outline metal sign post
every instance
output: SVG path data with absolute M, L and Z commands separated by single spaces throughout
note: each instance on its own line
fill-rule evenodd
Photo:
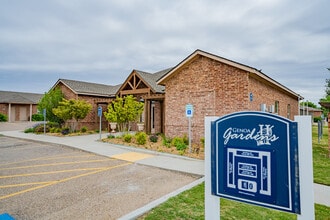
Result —
M 43 109 L 44 123 L 44 135 L 46 132 L 46 109 Z
M 189 153 L 191 153 L 191 119 L 193 115 L 193 105 L 189 104 L 187 104 L 186 107 L 186 117 L 188 117 L 188 130 L 189 146 Z
M 98 114 L 100 123 L 99 126 L 99 138 L 101 141 L 101 137 L 102 125 L 102 108 L 100 105 L 98 108 Z

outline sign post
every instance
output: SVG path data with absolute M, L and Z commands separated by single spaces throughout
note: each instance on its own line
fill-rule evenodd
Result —
M 99 138 L 101 141 L 101 137 L 102 125 L 102 108 L 100 105 L 98 108 L 98 114 L 100 123 L 99 126 Z
M 46 132 L 46 109 L 43 109 L 44 123 L 44 135 Z
M 191 153 L 191 137 L 192 139 L 191 134 L 191 119 L 193 115 L 193 105 L 189 104 L 187 104 L 186 107 L 186 116 L 188 119 L 188 131 L 189 147 L 189 153 Z

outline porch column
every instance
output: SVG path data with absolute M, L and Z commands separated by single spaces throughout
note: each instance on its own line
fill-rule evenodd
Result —
M 32 108 L 33 110 L 32 104 L 30 104 L 30 122 L 32 122 Z
M 9 103 L 8 110 L 8 122 L 11 122 L 11 103 Z
M 145 114 L 146 112 L 145 117 L 145 127 L 146 133 L 149 133 L 151 131 L 150 122 L 150 101 L 149 99 L 145 99 L 145 107 L 146 109 Z

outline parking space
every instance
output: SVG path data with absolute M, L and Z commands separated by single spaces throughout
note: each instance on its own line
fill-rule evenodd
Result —
M 18 219 L 115 219 L 132 211 L 197 179 L 195 176 L 136 164 L 134 162 L 153 156 L 148 154 L 136 153 L 127 153 L 120 155 L 115 155 L 110 158 L 63 146 L 23 140 L 0 136 L 0 214 L 6 212 Z

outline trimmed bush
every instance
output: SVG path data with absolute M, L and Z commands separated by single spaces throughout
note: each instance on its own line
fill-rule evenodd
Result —
M 81 129 L 82 134 L 83 133 L 87 132 L 87 130 L 88 130 L 86 126 L 83 126 Z
M 178 151 L 184 151 L 187 147 L 187 146 L 184 141 L 184 139 L 179 137 L 175 137 L 175 139 L 174 137 L 171 143 L 174 147 L 175 146 Z
M 115 136 L 111 134 L 106 137 L 109 139 L 114 139 L 115 137 Z
M 56 122 L 47 122 L 47 125 L 51 128 L 60 128 L 60 124 Z
M 1 114 L 0 112 L 0 122 L 4 122 L 8 121 L 8 119 L 7 115 Z
M 33 133 L 34 132 L 34 128 L 28 128 L 24 130 L 24 133 Z
M 61 131 L 62 134 L 65 135 L 69 134 L 70 131 L 69 128 L 63 128 Z
M 44 116 L 41 114 L 33 114 L 32 117 L 32 121 L 44 121 Z
M 313 118 L 314 122 L 322 121 L 322 118 L 320 117 L 315 117 Z
M 182 139 L 183 139 L 183 142 L 187 145 L 189 145 L 189 140 L 187 136 L 188 135 L 184 135 Z
M 37 133 L 43 133 L 44 131 L 44 125 L 42 124 L 37 125 L 34 129 L 34 132 Z M 46 133 L 50 131 L 50 126 L 47 124 L 46 123 L 45 130 Z
M 162 144 L 167 147 L 170 148 L 171 146 L 172 139 L 167 137 L 164 135 L 162 137 Z
M 135 135 L 136 139 L 138 145 L 142 145 L 146 144 L 147 138 L 147 134 L 144 132 L 140 132 Z
M 123 137 L 124 141 L 128 143 L 130 143 L 132 138 L 132 135 L 130 134 L 125 134 Z
M 156 135 L 150 135 L 149 138 L 150 141 L 154 143 L 156 143 L 158 140 L 158 136 Z

